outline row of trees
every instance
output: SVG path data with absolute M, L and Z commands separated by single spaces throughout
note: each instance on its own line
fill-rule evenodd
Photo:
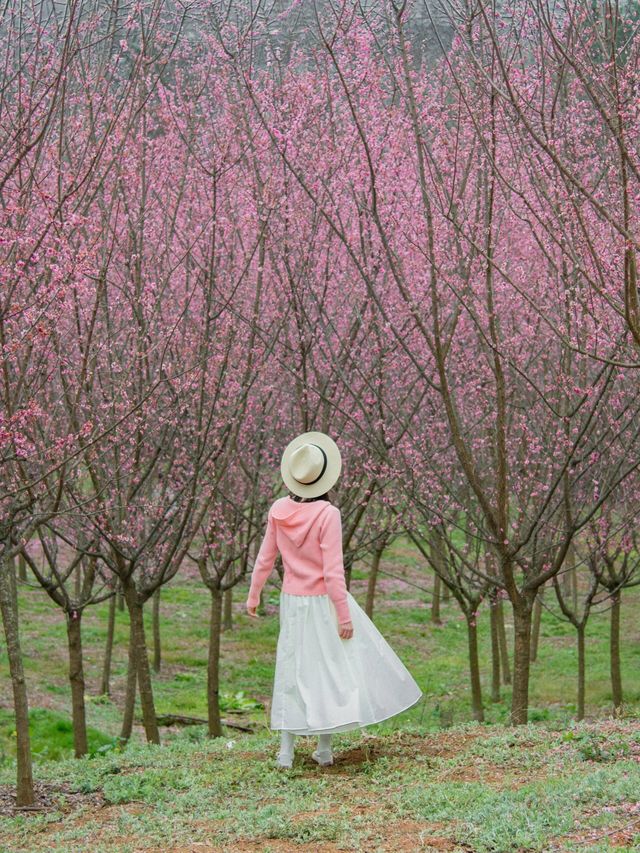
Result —
M 336 499 L 343 513 L 346 571 L 401 532 L 411 536 L 467 618 L 474 713 L 482 714 L 475 625 L 480 603 L 509 600 L 515 622 L 511 720 L 526 723 L 535 603 L 546 583 L 554 583 L 563 613 L 576 627 L 584 676 L 584 625 L 595 594 L 604 589 L 613 600 L 613 661 L 620 590 L 634 582 L 639 443 L 637 253 L 639 178 L 636 22 L 632 10 L 613 5 L 511 0 L 497 12 L 488 2 L 443 2 L 432 29 L 444 20 L 452 42 L 428 68 L 411 42 L 411 8 L 396 2 L 364 11 L 357 3 L 316 8 L 304 44 L 289 44 L 285 62 L 274 30 L 299 4 L 270 16 L 233 4 L 197 3 L 177 9 L 162 0 L 116 7 L 77 0 L 60 8 L 6 3 L 2 14 L 0 352 L 0 601 L 13 687 L 18 749 L 18 803 L 33 801 L 26 690 L 20 646 L 14 560 L 20 554 L 67 619 L 74 720 L 84 720 L 81 624 L 84 608 L 122 591 L 132 628 L 123 736 L 129 736 L 138 691 L 147 738 L 159 742 L 142 608 L 185 565 L 195 565 L 211 594 L 210 731 L 219 734 L 218 657 L 223 594 L 246 576 L 269 503 L 279 491 L 279 455 L 293 433 L 316 427 L 336 437 L 346 461 Z M 587 565 L 592 581 L 585 601 L 557 580 Z M 77 722 L 76 752 L 87 751 L 82 722 Z M 44 558 L 36 560 L 28 544 L 36 537 Z

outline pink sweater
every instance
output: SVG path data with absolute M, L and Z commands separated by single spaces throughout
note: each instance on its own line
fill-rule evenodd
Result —
M 273 567 L 278 550 L 282 556 L 284 571 L 282 589 L 284 593 L 299 595 L 313 595 L 328 594 L 336 609 L 339 625 L 351 621 L 348 604 L 343 562 L 341 518 L 339 509 L 326 501 L 298 502 L 287 496 L 276 500 L 269 510 L 266 532 L 254 565 L 246 606 L 258 606 L 260 593 Z

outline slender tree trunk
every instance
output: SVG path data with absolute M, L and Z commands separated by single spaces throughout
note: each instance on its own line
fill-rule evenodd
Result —
M 109 604 L 107 630 L 101 687 L 100 694 L 110 696 L 110 683 L 112 656 L 115 626 L 116 606 L 116 597 L 114 593 L 109 600 Z
M 500 642 L 498 620 L 498 599 L 495 595 L 490 598 L 490 620 L 491 642 L 492 671 L 491 692 L 491 702 L 499 702 L 501 698 L 501 690 L 500 677 L 501 673 L 500 658 Z
M 83 666 L 83 656 L 81 632 L 81 626 L 82 612 L 74 610 L 67 614 L 67 629 L 69 656 L 69 679 L 71 688 L 72 706 L 72 717 L 75 755 L 78 759 L 88 753 L 85 700 L 85 684 Z
M 137 683 L 137 662 L 136 653 L 137 649 L 134 636 L 133 625 L 130 628 L 127 681 L 123 714 L 123 718 L 120 737 L 122 741 L 128 741 L 131 736 L 135 710 L 135 706 Z
M 223 735 L 221 723 L 219 699 L 219 674 L 222 598 L 221 590 L 211 587 L 211 602 L 210 633 L 208 663 L 208 732 L 210 737 L 219 737 Z
M 27 564 L 24 555 L 21 553 L 19 553 L 17 558 L 18 564 L 18 577 L 21 582 L 26 582 L 27 578 Z
M 431 559 L 434 565 L 434 571 L 436 579 L 434 582 L 434 590 L 435 618 L 432 610 L 432 621 L 440 625 L 440 602 L 448 601 L 450 592 L 449 588 L 446 584 L 442 583 L 441 578 L 445 575 L 446 565 L 446 558 L 443 537 L 438 527 L 434 527 L 430 529 L 429 538 L 429 548 Z M 437 586 L 437 604 L 435 604 L 436 600 L 436 584 Z
M 160 610 L 161 586 L 153 593 L 152 620 L 153 646 L 154 651 L 153 658 L 153 670 L 158 674 L 161 670 L 161 645 L 160 622 Z
M 35 800 L 32 771 L 32 765 L 28 719 L 28 701 L 19 636 L 19 626 L 16 581 L 13 566 L 9 561 L 0 561 L 0 607 L 7 646 L 7 652 L 13 692 L 15 719 L 17 768 L 16 801 L 18 806 L 33 805 Z
M 565 600 L 569 600 L 571 593 L 571 569 L 570 564 L 568 561 L 568 554 L 561 570 L 561 579 L 562 593 Z
M 577 720 L 580 721 L 584 719 L 585 711 L 585 625 L 577 625 L 578 663 L 578 686 L 577 709 Z
M 350 553 L 348 553 L 344 561 L 345 580 L 346 590 L 350 591 L 351 580 L 353 559 Z
M 537 660 L 537 654 L 538 650 L 541 621 L 542 607 L 542 601 L 544 593 L 544 586 L 538 590 L 534 605 L 532 630 L 531 653 L 530 658 L 532 662 Z
M 620 625 L 621 593 L 619 589 L 612 593 L 612 605 L 610 617 L 610 669 L 612 689 L 613 713 L 616 718 L 622 716 L 623 708 L 623 692 L 621 674 L 620 651 Z
M 531 629 L 532 617 L 532 608 L 529 602 L 525 600 L 517 606 L 513 606 L 514 628 L 514 659 L 511 716 L 511 725 L 527 724 L 528 719 L 530 660 Z
M 125 612 L 125 602 L 124 595 L 121 588 L 119 588 L 116 593 L 118 610 L 121 612 Z
M 222 631 L 228 631 L 233 629 L 232 607 L 233 603 L 233 588 L 231 587 L 224 592 L 223 605 L 223 620 Z
M 441 580 L 438 574 L 434 572 L 433 593 L 431 609 L 431 622 L 438 625 L 443 624 L 440 615 Z
M 502 599 L 499 599 L 496 610 L 496 616 L 498 628 L 501 661 L 503 684 L 508 685 L 512 683 L 508 645 L 504 619 L 504 609 Z
M 376 587 L 380 562 L 382 555 L 386 546 L 386 542 L 384 542 L 376 548 L 373 555 L 373 559 L 368 580 L 367 593 L 365 607 L 365 614 L 372 620 L 374 607 Z
M 573 545 L 569 545 L 564 563 L 562 577 L 562 590 L 565 600 L 572 600 L 574 613 L 578 612 L 577 581 L 577 573 L 575 565 L 575 551 Z
M 480 672 L 478 651 L 477 628 L 476 617 L 467 615 L 468 647 L 472 700 L 472 708 L 473 718 L 478 721 L 483 722 L 484 718 L 480 677 Z
M 143 613 L 143 606 L 134 585 L 130 581 L 125 587 L 124 594 L 132 626 L 132 637 L 135 647 L 135 654 L 137 666 L 137 677 L 143 720 L 143 724 L 148 742 L 160 744 L 160 739 L 155 710 L 148 651 L 146 643 Z

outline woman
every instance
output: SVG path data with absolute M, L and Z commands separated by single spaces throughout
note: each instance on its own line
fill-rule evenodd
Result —
M 341 455 L 333 439 L 320 432 L 306 432 L 289 443 L 281 459 L 281 476 L 291 494 L 275 501 L 268 513 L 267 529 L 254 566 L 246 606 L 248 614 L 255 619 L 261 591 L 273 567 L 278 551 L 282 556 L 284 574 L 280 599 L 280 623 L 271 711 L 271 729 L 282 731 L 278 767 L 292 767 L 295 735 L 318 735 L 318 748 L 311 757 L 320 765 L 332 765 L 331 734 L 380 722 L 414 705 L 424 695 L 411 675 L 345 586 L 340 511 L 327 500 L 327 493 L 341 474 Z

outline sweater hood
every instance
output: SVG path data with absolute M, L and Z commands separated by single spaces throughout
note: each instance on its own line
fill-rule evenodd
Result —
M 300 547 L 305 540 L 311 528 L 321 513 L 331 504 L 327 501 L 297 502 L 288 497 L 284 497 L 275 502 L 271 512 L 272 518 L 280 531 L 291 540 L 296 547 Z

